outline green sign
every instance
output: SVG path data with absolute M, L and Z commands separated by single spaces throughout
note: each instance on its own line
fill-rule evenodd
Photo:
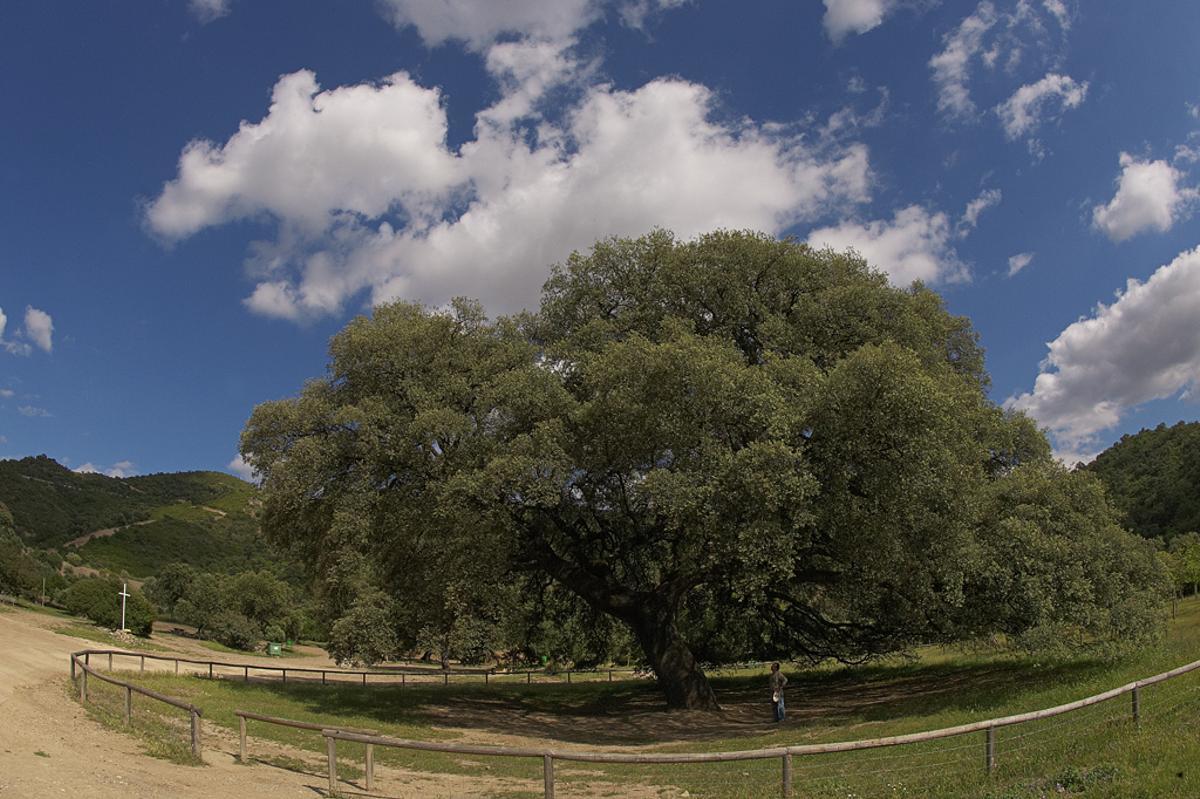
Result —
M 281 644 L 278 642 L 268 642 L 267 654 L 270 656 L 277 657 L 281 656 L 282 648 Z

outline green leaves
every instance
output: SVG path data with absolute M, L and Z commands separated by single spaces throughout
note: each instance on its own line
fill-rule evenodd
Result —
M 1049 466 L 1049 445 L 1028 419 L 1001 411 L 986 398 L 982 351 L 967 319 L 948 315 L 937 295 L 920 286 L 898 291 L 859 258 L 756 234 L 721 231 L 685 243 L 660 230 L 640 239 L 608 239 L 553 270 L 539 313 L 489 322 L 477 305 L 461 301 L 442 313 L 402 303 L 381 306 L 334 337 L 328 377 L 308 384 L 298 398 L 257 407 L 242 437 L 243 455 L 264 475 L 265 530 L 307 557 L 333 615 L 388 629 L 400 648 L 417 646 L 464 658 L 552 639 L 584 652 L 598 644 L 575 635 L 547 636 L 535 616 L 552 606 L 515 595 L 516 587 L 553 581 L 578 599 L 553 602 L 553 613 L 605 613 L 631 627 L 661 679 L 684 681 L 690 657 L 680 635 L 711 655 L 863 658 L 922 642 L 1000 631 L 1027 636 L 1065 624 L 1089 639 L 1137 635 L 1156 597 L 1158 568 L 1117 529 L 1101 493 Z M 367 633 L 361 651 L 383 653 L 391 640 L 378 631 Z M 345 622 L 347 658 L 359 651 Z

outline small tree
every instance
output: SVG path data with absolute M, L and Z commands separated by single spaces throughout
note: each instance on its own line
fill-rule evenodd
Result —
M 381 592 L 373 592 L 365 595 L 351 605 L 348 612 L 332 626 L 328 646 L 329 653 L 336 663 L 359 666 L 368 666 L 396 658 L 399 653 L 399 644 L 394 628 L 394 610 L 390 599 Z
M 196 576 L 196 570 L 188 564 L 175 562 L 167 565 L 160 570 L 151 583 L 147 583 L 145 590 L 148 598 L 152 600 L 169 617 L 175 613 L 176 604 L 187 595 Z
M 202 636 L 209 630 L 215 620 L 228 609 L 223 578 L 207 573 L 200 573 L 192 580 L 184 596 L 176 602 L 175 611 L 180 621 L 196 627 L 197 635 Z

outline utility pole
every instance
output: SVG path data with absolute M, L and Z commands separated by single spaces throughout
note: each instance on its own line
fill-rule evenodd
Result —
M 128 632 L 125 622 L 126 600 L 130 595 L 127 591 L 127 583 L 123 583 L 122 591 L 118 594 L 121 596 L 121 632 Z

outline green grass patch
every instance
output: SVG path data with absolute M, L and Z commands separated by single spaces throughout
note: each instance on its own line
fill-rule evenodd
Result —
M 247 651 L 229 647 L 216 641 L 204 639 L 196 639 L 196 641 L 201 647 L 215 652 L 246 656 L 258 654 L 262 654 L 261 650 Z
M 652 681 L 638 680 L 533 684 L 501 681 L 409 686 L 262 682 L 137 674 L 137 682 L 203 707 L 206 721 L 237 734 L 236 709 L 419 740 L 452 740 L 479 730 L 527 740 L 529 746 L 583 744 L 595 749 L 617 749 L 626 744 L 654 744 L 659 751 L 721 751 L 887 736 L 940 728 L 1057 705 L 1100 692 L 1200 658 L 1200 600 L 1185 601 L 1163 644 L 1119 660 L 1043 658 L 977 651 L 929 650 L 912 659 L 861 667 L 789 671 L 789 720 L 778 727 L 759 720 L 768 714 L 763 674 L 738 672 L 712 680 L 726 711 L 722 714 L 666 713 Z M 997 770 L 989 775 L 984 768 L 984 733 L 907 746 L 794 758 L 796 796 L 848 799 L 883 796 L 1010 799 L 1080 795 L 1088 797 L 1196 797 L 1200 789 L 1200 738 L 1194 732 L 1194 716 L 1200 705 L 1200 673 L 1142 689 L 1140 726 L 1134 724 L 1128 695 L 1061 717 L 1000 729 L 996 733 Z M 628 794 L 631 785 L 648 786 L 662 795 L 738 799 L 779 795 L 781 763 L 777 760 L 690 765 L 618 765 L 560 762 L 555 770 L 563 792 L 616 797 Z M 537 760 L 376 749 L 377 764 L 425 772 L 527 780 L 535 787 L 542 767 Z M 325 749 L 320 734 L 249 722 L 250 742 L 268 740 L 319 760 Z M 362 747 L 339 742 L 339 761 L 360 768 Z
M 87 714 L 107 728 L 131 735 L 138 740 L 145 754 L 182 765 L 204 765 L 201 759 L 192 754 L 190 746 L 190 719 L 186 713 L 151 699 L 134 695 L 132 721 L 127 725 L 124 720 L 124 689 L 92 678 L 88 683 L 88 700 L 84 705 Z M 78 685 L 68 678 L 67 686 L 68 693 L 78 700 Z
M 130 644 L 116 639 L 108 630 L 85 623 L 80 622 L 56 627 L 54 631 L 62 635 L 98 642 L 112 648 L 121 648 L 157 652 L 165 652 L 170 651 L 168 648 L 140 638 L 135 638 Z
M 66 611 L 56 608 L 22 600 L 18 600 L 15 607 L 25 610 L 54 618 L 67 619 L 77 619 Z M 13 608 L 15 606 L 6 605 L 4 607 Z

